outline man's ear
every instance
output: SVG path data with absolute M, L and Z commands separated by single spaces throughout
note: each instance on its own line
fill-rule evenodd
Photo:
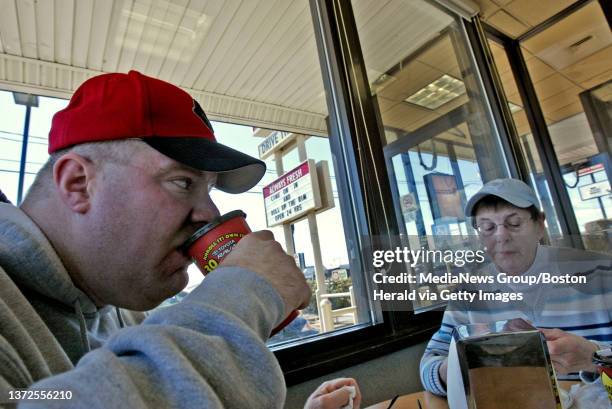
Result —
M 53 166 L 53 177 L 60 197 L 63 203 L 74 212 L 79 213 L 85 213 L 90 209 L 91 203 L 91 189 L 93 177 L 95 173 L 95 166 L 90 160 L 76 153 L 70 152 L 60 157 Z

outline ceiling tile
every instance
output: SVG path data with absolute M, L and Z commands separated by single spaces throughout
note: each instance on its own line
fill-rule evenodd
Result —
M 415 60 L 403 68 L 399 73 L 395 74 L 396 80 L 379 92 L 379 95 L 392 100 L 401 101 L 419 90 L 443 75 L 443 73 L 434 69 L 430 66 Z
M 503 47 L 497 43 L 493 41 L 489 41 L 489 45 L 494 62 L 496 67 L 499 74 L 502 74 L 510 71 L 511 70 L 508 58 L 506 53 Z
M 573 86 L 546 99 L 539 101 L 543 112 L 546 117 L 551 117 L 552 113 L 564 107 L 575 103 L 580 102 L 578 95 L 583 90 L 577 86 Z
M 612 80 L 612 69 L 609 70 L 604 72 L 592 78 L 582 82 L 579 84 L 585 89 L 590 89 L 605 82 Z
M 495 27 L 501 31 L 514 38 L 518 37 L 520 35 L 526 31 L 529 27 L 524 24 L 503 10 L 499 10 L 499 11 L 490 16 L 488 22 Z
M 407 103 L 401 103 L 396 105 L 382 115 L 383 122 L 386 126 L 404 130 L 405 131 L 411 131 L 416 129 L 410 125 L 420 120 L 424 120 L 429 121 L 438 115 L 432 112 Z
M 469 99 L 467 94 L 462 94 L 464 95 L 459 96 L 448 102 L 439 107 L 435 110 L 440 116 L 445 114 L 458 107 L 467 103 Z
M 480 7 L 480 16 L 485 20 L 491 15 L 497 11 L 498 9 L 499 11 L 500 6 L 496 4 L 491 0 L 475 0 L 475 1 Z
M 432 46 L 426 50 L 417 57 L 417 60 L 426 64 L 444 73 L 449 73 L 458 69 L 458 61 L 449 36 L 446 35 Z
M 540 33 L 521 43 L 523 47 L 555 69 L 560 70 L 572 65 L 606 47 L 612 44 L 612 33 L 604 16 L 597 2 L 592 2 Z
M 407 124 L 405 129 L 406 129 L 411 132 L 420 128 L 430 123 L 437 118 L 441 117 L 438 113 L 434 112 L 432 112 L 412 122 L 408 123 Z
M 515 0 L 503 7 L 517 19 L 526 23 L 531 26 L 535 26 L 556 14 L 572 4 L 576 0 Z
M 568 105 L 548 114 L 547 118 L 551 118 L 550 119 L 549 125 L 553 123 L 558 122 L 581 112 L 583 112 L 583 108 L 580 102 L 579 102 L 574 102 Z
M 544 100 L 563 91 L 573 87 L 575 85 L 560 74 L 557 73 L 537 83 L 534 83 L 534 87 L 539 100 Z
M 516 111 L 513 115 L 515 126 L 517 129 L 518 135 L 521 136 L 531 132 L 530 128 L 526 114 L 524 110 Z
M 389 110 L 393 107 L 401 102 L 396 101 L 392 100 L 379 96 L 378 95 L 377 100 L 378 104 L 381 114 L 383 114 Z
M 608 46 L 608 47 L 560 71 L 565 76 L 572 79 L 573 82 L 579 83 L 584 82 L 601 74 L 610 70 L 612 66 L 612 46 Z
M 525 61 L 528 69 L 531 80 L 536 83 L 548 77 L 556 72 L 556 71 L 536 57 L 535 57 Z
M 512 96 L 518 96 L 519 91 L 515 80 L 512 72 L 508 71 L 505 73 L 500 75 L 500 78 L 504 92 L 509 99 Z

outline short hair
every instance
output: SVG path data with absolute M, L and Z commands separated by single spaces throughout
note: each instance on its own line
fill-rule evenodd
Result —
M 474 207 L 472 221 L 472 226 L 476 228 L 475 224 L 476 222 L 475 218 L 480 208 L 491 208 L 496 209 L 500 207 L 509 207 L 520 208 L 517 206 L 507 201 L 500 197 L 493 195 L 487 195 L 477 202 Z M 530 218 L 537 221 L 538 220 L 544 219 L 544 213 L 535 206 L 532 205 L 526 208 L 521 208 L 522 209 L 527 210 L 530 214 Z
M 131 159 L 137 148 L 141 146 L 139 140 L 135 139 L 122 140 L 86 143 L 77 145 L 64 149 L 52 153 L 48 159 L 38 172 L 32 184 L 29 189 L 24 201 L 38 198 L 40 194 L 46 193 L 52 179 L 53 169 L 54 165 L 60 158 L 68 153 L 73 152 L 104 165 L 106 163 L 128 163 Z

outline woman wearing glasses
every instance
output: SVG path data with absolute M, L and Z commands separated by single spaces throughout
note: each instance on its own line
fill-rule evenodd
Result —
M 468 202 L 464 213 L 470 217 L 489 259 L 489 264 L 479 267 L 479 274 L 493 274 L 496 278 L 491 285 L 482 285 L 477 289 L 489 293 L 515 293 L 521 295 L 518 302 L 452 302 L 447 306 L 441 327 L 430 340 L 420 364 L 421 380 L 426 390 L 438 395 L 446 396 L 447 355 L 453 329 L 457 325 L 489 322 L 514 318 L 522 318 L 530 321 L 541 330 L 546 338 L 552 361 L 558 374 L 580 373 L 582 380 L 591 381 L 596 378 L 595 369 L 591 361 L 592 353 L 612 343 L 612 280 L 612 259 L 610 255 L 568 248 L 552 247 L 539 244 L 544 235 L 544 215 L 534 191 L 523 182 L 515 179 L 496 179 L 486 184 Z M 565 285 L 560 277 L 572 277 L 580 280 L 567 280 Z

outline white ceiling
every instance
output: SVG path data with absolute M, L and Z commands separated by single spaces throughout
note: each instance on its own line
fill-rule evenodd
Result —
M 326 115 L 322 83 L 307 0 L 0 0 L 0 88 L 16 89 L 48 95 L 66 97 L 87 78 L 102 72 L 125 72 L 132 69 L 169 81 L 184 88 L 202 103 L 211 118 L 258 126 L 274 123 L 289 130 L 317 133 L 324 133 Z
M 0 88 L 67 98 L 85 79 L 103 72 L 126 72 L 132 68 L 183 87 L 199 101 L 212 119 L 325 136 L 327 109 L 308 0 L 0 0 Z M 354 0 L 354 5 L 360 26 L 360 36 L 375 44 L 386 44 L 385 48 L 371 47 L 364 57 L 370 62 L 368 74 L 372 79 L 435 35 L 448 20 L 434 17 L 441 13 L 425 1 Z M 403 8 L 399 14 L 394 8 Z M 407 23 L 405 15 L 412 16 Z

